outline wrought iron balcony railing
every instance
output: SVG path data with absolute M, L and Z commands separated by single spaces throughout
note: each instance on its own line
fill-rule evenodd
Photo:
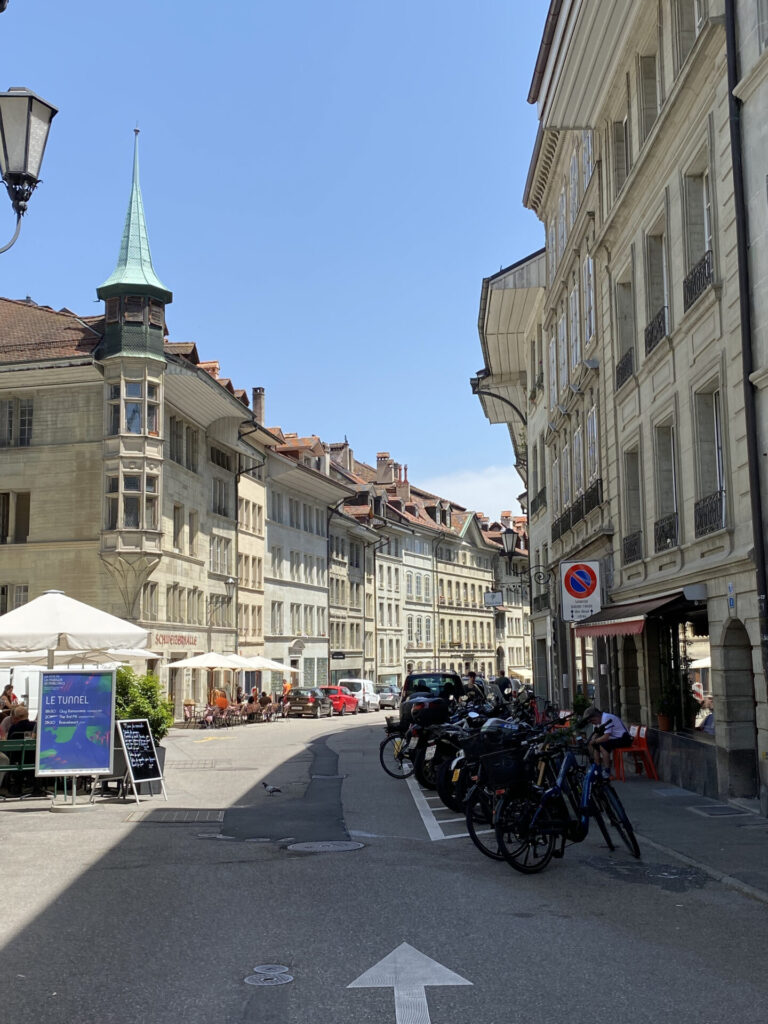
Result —
M 646 354 L 650 354 L 656 347 L 663 338 L 667 336 L 668 332 L 667 318 L 668 310 L 668 306 L 663 306 L 654 316 L 645 329 L 645 350 Z
M 642 559 L 642 531 L 637 531 L 623 538 L 622 545 L 622 564 L 627 565 L 638 561 Z
M 603 500 L 602 489 L 602 478 L 597 478 L 589 487 L 585 493 L 584 498 L 584 510 L 586 515 L 601 504 Z
M 618 362 L 616 368 L 616 391 L 634 374 L 634 347 L 631 347 Z
M 658 553 L 672 548 L 678 546 L 678 515 L 676 512 L 657 520 L 654 524 L 654 539 L 655 551 Z
M 691 270 L 684 280 L 683 287 L 684 310 L 687 311 L 713 282 L 713 256 L 712 251 L 708 250 L 695 266 Z
M 584 518 L 585 513 L 584 508 L 584 495 L 580 494 L 571 505 L 569 510 L 570 526 L 572 528 L 580 521 Z
M 698 538 L 725 528 L 725 491 L 721 489 L 697 501 L 694 507 L 695 535 Z

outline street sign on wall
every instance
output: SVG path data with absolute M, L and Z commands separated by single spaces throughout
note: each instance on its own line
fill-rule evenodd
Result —
M 600 566 L 598 562 L 560 562 L 561 586 L 561 600 L 562 616 L 564 621 L 580 621 L 589 617 L 601 610 Z

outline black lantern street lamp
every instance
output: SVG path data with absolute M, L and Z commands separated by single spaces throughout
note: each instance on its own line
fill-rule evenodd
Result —
M 5 252 L 14 244 L 19 235 L 22 217 L 26 211 L 29 200 L 40 180 L 39 175 L 51 122 L 58 110 L 27 89 L 22 87 L 14 87 L 0 94 L 0 173 L 5 184 L 17 219 L 15 234 L 9 243 L 0 249 L 0 253 Z
M 554 576 L 554 572 L 543 565 L 537 565 L 529 566 L 528 570 L 520 572 L 513 569 L 513 558 L 515 554 L 522 554 L 524 549 L 521 545 L 522 537 L 512 529 L 506 529 L 501 532 L 502 548 L 508 559 L 508 574 L 532 587 L 533 582 L 549 590 L 550 583 Z

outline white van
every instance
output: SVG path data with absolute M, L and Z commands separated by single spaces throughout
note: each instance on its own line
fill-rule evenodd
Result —
M 372 680 L 356 678 L 345 678 L 338 680 L 337 685 L 346 687 L 353 694 L 358 698 L 360 711 L 380 710 L 380 701 L 379 696 L 375 691 L 375 686 Z

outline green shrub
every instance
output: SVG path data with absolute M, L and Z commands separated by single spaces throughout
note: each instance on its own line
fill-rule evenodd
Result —
M 575 715 L 581 717 L 586 710 L 591 704 L 593 702 L 584 694 L 579 692 L 574 695 L 572 703 L 572 709 Z
M 140 676 L 130 667 L 117 668 L 116 679 L 116 719 L 147 719 L 155 742 L 159 742 L 168 732 L 174 721 L 173 704 L 161 697 L 159 679 L 151 673 Z

